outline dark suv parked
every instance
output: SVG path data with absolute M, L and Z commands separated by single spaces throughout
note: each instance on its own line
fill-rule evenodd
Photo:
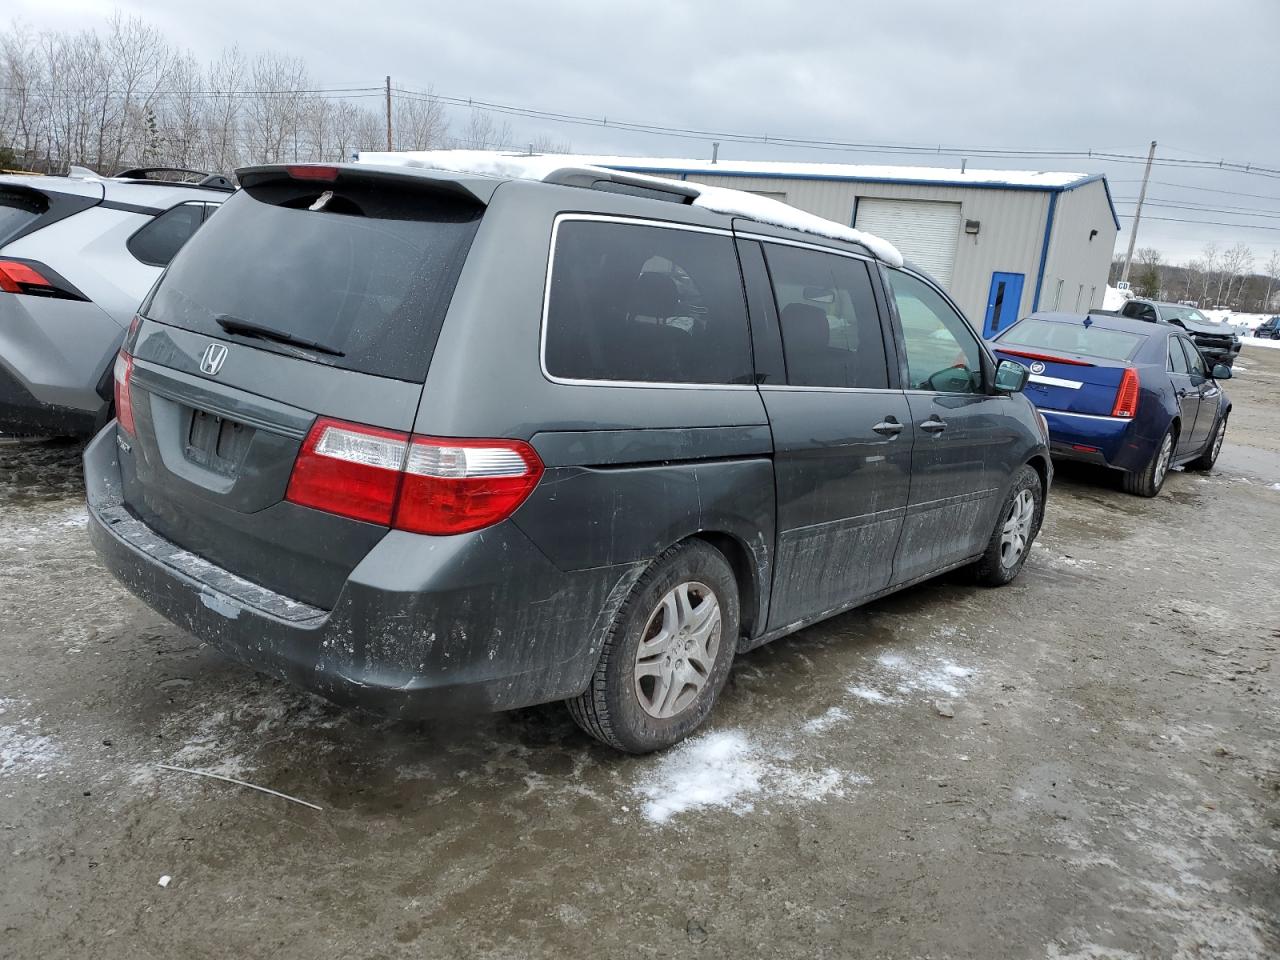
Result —
M 173 621 L 253 666 L 336 700 L 408 716 L 463 709 L 505 709 L 564 698 L 584 730 L 615 747 L 639 753 L 673 743 L 704 722 L 737 653 L 951 568 L 970 566 L 985 584 L 1007 583 L 1019 572 L 1040 524 L 1051 472 L 1043 422 L 1021 393 L 1025 368 L 995 361 L 947 296 L 920 272 L 880 262 L 862 245 L 710 211 L 694 203 L 697 188 L 602 171 L 558 170 L 537 181 L 350 164 L 241 170 L 242 189 L 183 249 L 140 309 L 117 363 L 117 417 L 85 452 L 92 537 L 109 568 L 140 597 Z

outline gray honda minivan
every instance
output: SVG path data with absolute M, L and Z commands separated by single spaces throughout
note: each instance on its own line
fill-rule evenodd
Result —
M 921 272 L 879 259 L 868 246 L 704 208 L 693 185 L 583 168 L 559 168 L 533 180 L 356 164 L 255 167 L 238 172 L 242 188 L 182 249 L 139 309 L 115 368 L 116 416 L 85 451 L 92 539 L 110 570 L 157 612 L 251 666 L 337 701 L 402 716 L 513 708 L 562 699 L 585 731 L 622 751 L 645 752 L 676 743 L 706 720 L 737 654 L 903 587 L 962 566 L 991 586 L 1017 576 L 1039 528 L 1052 475 L 1044 423 L 1021 392 L 1027 373 L 1018 363 L 995 360 L 946 294 Z

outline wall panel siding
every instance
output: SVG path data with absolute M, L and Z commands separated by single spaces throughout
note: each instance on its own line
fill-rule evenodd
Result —
M 1054 309 L 1057 292 L 1061 285 L 1061 298 L 1055 309 L 1067 312 L 1086 312 L 1092 307 L 1100 307 L 1118 232 L 1111 214 L 1103 182 L 1096 181 L 1058 195 L 1053 229 L 1040 301 L 1040 309 Z M 1098 234 L 1089 240 L 1090 230 L 1097 230 Z

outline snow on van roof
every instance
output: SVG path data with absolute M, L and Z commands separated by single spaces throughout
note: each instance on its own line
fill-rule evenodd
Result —
M 839 179 L 871 181 L 881 180 L 973 186 L 1003 186 L 1054 189 L 1066 187 L 1092 179 L 1094 175 L 1076 172 L 1005 170 L 919 166 L 735 160 L 714 162 L 680 158 L 615 157 L 593 156 L 589 162 L 610 168 L 651 173 L 680 174 L 694 173 L 745 176 Z
M 697 192 L 692 204 L 714 212 L 793 229 L 812 234 L 857 243 L 865 247 L 877 258 L 894 266 L 901 266 L 904 258 L 895 246 L 882 238 L 806 212 L 774 199 L 736 190 L 642 174 L 635 179 L 652 181 L 655 186 L 677 185 L 683 190 Z M 384 165 L 414 166 L 451 172 L 517 179 L 543 180 L 556 171 L 565 169 L 598 170 L 606 176 L 611 168 L 620 169 L 618 164 L 599 162 L 613 158 L 560 154 L 520 155 L 491 151 L 442 150 L 434 151 L 378 152 L 360 151 L 356 162 Z M 626 172 L 636 175 L 633 167 Z

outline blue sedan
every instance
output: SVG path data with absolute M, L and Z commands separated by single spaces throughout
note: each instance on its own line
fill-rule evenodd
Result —
M 1180 327 L 1113 316 L 1035 313 L 1007 328 L 992 345 L 998 354 L 1030 368 L 1026 393 L 1047 420 L 1053 456 L 1096 463 L 1123 471 L 1126 491 L 1151 498 L 1158 494 L 1171 466 L 1185 464 L 1189 469 L 1208 470 L 1214 465 L 1223 443 L 1232 403 L 1217 382 L 1232 376 L 1228 366 L 1209 367 L 1194 343 Z

